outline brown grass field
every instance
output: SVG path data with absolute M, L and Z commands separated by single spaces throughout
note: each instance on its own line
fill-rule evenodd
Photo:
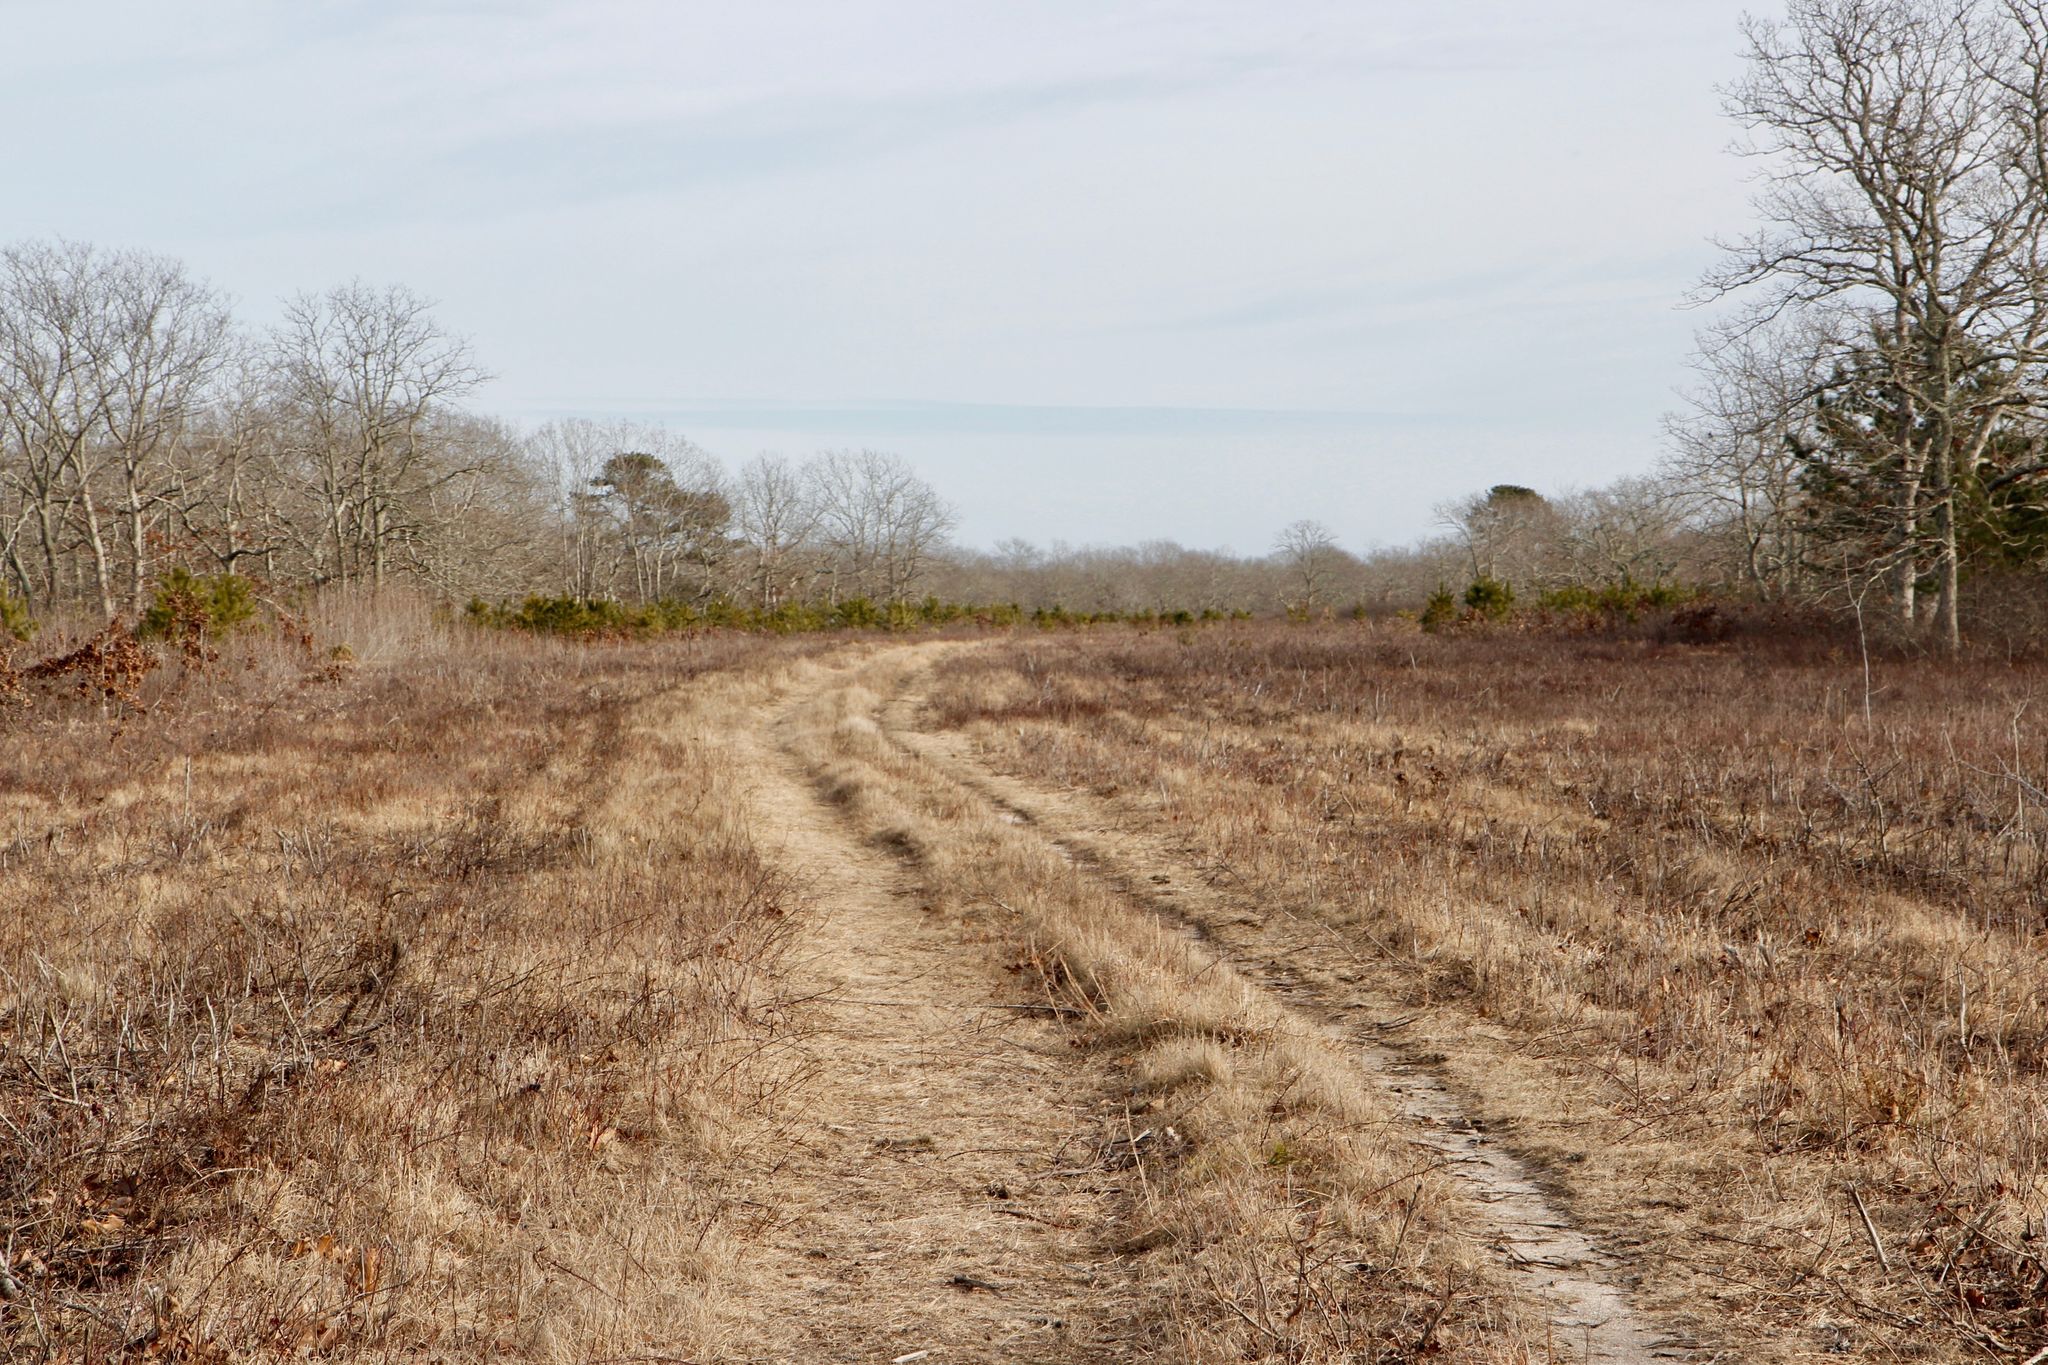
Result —
M 1820 638 L 1694 646 L 1512 633 L 1429 636 L 1397 623 L 873 640 L 712 635 L 586 646 L 454 630 L 394 607 L 344 610 L 143 671 L 118 649 L 54 677 L 0 674 L 0 1344 L 18 1361 L 329 1359 L 628 1361 L 2008 1361 L 2048 1360 L 2048 1185 L 2044 1187 L 2048 777 L 2037 665 L 1859 657 Z

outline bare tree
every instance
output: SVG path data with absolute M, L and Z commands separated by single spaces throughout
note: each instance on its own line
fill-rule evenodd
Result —
M 616 566 L 609 519 L 604 516 L 592 486 L 604 461 L 619 450 L 643 446 L 648 442 L 616 431 L 616 425 L 578 418 L 548 422 L 530 433 L 526 440 L 529 462 L 544 473 L 550 493 L 550 518 L 557 547 L 557 581 L 561 590 L 580 598 L 593 598 L 611 589 Z
M 144 610 L 150 573 L 149 531 L 172 502 L 183 447 L 201 416 L 209 385 L 227 356 L 231 332 L 230 314 L 216 291 L 190 277 L 181 262 L 138 251 L 117 255 L 106 261 L 95 295 L 105 314 L 95 361 L 102 396 L 101 419 L 118 483 L 119 513 L 125 529 L 129 609 L 138 614 Z
M 1556 548 L 1562 575 L 1573 583 L 1647 587 L 1661 586 L 1675 576 L 1682 551 L 1684 516 L 1682 501 L 1668 484 L 1654 478 L 1623 479 L 1609 486 L 1576 493 L 1561 500 L 1556 531 Z
M 323 578 L 383 585 L 397 544 L 415 534 L 414 505 L 443 481 L 462 476 L 468 467 L 442 464 L 429 457 L 430 420 L 437 407 L 469 393 L 487 376 L 473 361 L 467 343 L 443 330 L 433 318 L 429 301 L 400 286 L 377 290 L 358 282 L 317 296 L 302 294 L 291 300 L 271 342 L 280 396 L 309 486 L 323 510 Z
M 1287 605 L 1290 613 L 1306 619 L 1328 609 L 1328 593 L 1332 579 L 1346 557 L 1338 547 L 1334 534 L 1320 522 L 1303 518 L 1284 528 L 1275 541 L 1274 552 L 1290 575 L 1292 587 Z
M 1812 445 L 1816 401 L 1825 389 L 1830 340 L 1812 329 L 1772 325 L 1740 328 L 1730 336 L 1711 339 L 1696 362 L 1702 382 L 1684 395 L 1688 410 L 1667 420 L 1669 446 L 1662 470 L 1683 505 L 1710 537 L 1732 542 L 1735 565 L 1731 576 L 1765 597 L 1784 599 L 1798 590 L 1807 562 L 1805 523 L 1801 506 L 1801 450 Z
M 1486 492 L 1438 508 L 1439 519 L 1463 546 L 1472 578 L 1530 585 L 1542 578 L 1545 553 L 1556 529 L 1557 513 L 1548 500 L 1531 488 L 1513 484 L 1497 484 Z
M 299 510 L 279 457 L 277 416 L 267 373 L 256 349 L 244 342 L 231 345 L 212 386 L 211 401 L 191 416 L 185 439 L 170 451 L 171 479 L 164 498 L 181 540 L 222 572 L 246 572 L 252 562 L 272 576 L 298 568 L 279 559 L 280 553 L 290 542 L 289 525 Z
M 732 498 L 734 533 L 746 547 L 746 588 L 758 607 L 768 612 L 800 594 L 807 571 L 803 555 L 818 526 L 820 514 L 813 481 L 781 455 L 763 451 L 740 470 Z
M 1987 447 L 2014 415 L 2033 404 L 2048 322 L 2048 20 L 2038 0 L 1793 0 L 1786 21 L 1747 20 L 1748 71 L 1726 92 L 1728 111 L 1753 134 L 1747 150 L 1765 160 L 1768 176 L 1756 204 L 1764 226 L 1727 250 L 1727 262 L 1706 281 L 1710 292 L 1754 291 L 1758 318 L 1816 317 L 1838 337 L 1868 345 L 1888 412 L 1869 425 L 1886 460 L 1884 480 L 1892 505 L 1888 552 L 1897 610 L 1909 622 L 1916 618 L 1916 585 L 1924 566 L 1935 574 L 1938 632 L 1948 650 L 1959 648 L 1959 502 L 1976 479 Z
M 38 538 L 41 574 L 31 585 L 15 542 L 9 549 L 30 601 L 51 606 L 61 594 L 60 563 L 68 562 L 75 523 L 82 545 L 89 545 L 98 605 L 108 618 L 115 613 L 111 561 L 96 494 L 96 481 L 106 448 L 99 439 L 107 413 L 107 396 L 98 357 L 106 341 L 100 252 L 80 243 L 27 243 L 0 251 L 0 421 L 5 423 L 7 476 L 23 503 L 22 517 Z
M 866 449 L 821 453 L 807 469 L 818 509 L 820 531 L 832 555 L 832 598 L 857 595 L 892 603 L 903 602 L 955 520 L 951 508 L 896 455 Z
M 553 498 L 552 471 L 534 459 L 527 443 L 503 421 L 446 409 L 432 418 L 431 447 L 438 462 L 455 473 L 432 481 L 409 508 L 418 532 L 399 543 L 398 550 L 408 576 L 441 596 L 457 600 L 515 593 L 551 579 L 556 571 L 552 538 L 547 535 Z

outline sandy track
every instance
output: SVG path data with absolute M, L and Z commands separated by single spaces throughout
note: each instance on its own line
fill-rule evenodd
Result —
M 981 764 L 965 737 L 920 729 L 919 673 L 850 663 L 817 672 L 752 732 L 726 737 L 752 775 L 756 841 L 805 882 L 817 919 L 795 979 L 808 1003 L 800 1064 L 810 1072 L 791 1131 L 755 1160 L 748 1193 L 761 1221 L 742 1275 L 753 1361 L 1073 1362 L 1156 1358 L 1157 1343 L 1145 1340 L 1136 1266 L 1108 1250 L 1128 1191 L 1088 1158 L 1120 1082 L 1042 1019 L 1003 1005 L 1021 1002 L 993 944 L 929 913 L 917 867 L 860 839 L 794 751 L 792 716 L 835 687 L 906 675 L 874 718 L 904 752 L 1041 838 L 1134 907 L 1170 921 L 1340 1044 L 1412 1125 L 1415 1144 L 1450 1157 L 1483 1215 L 1478 1235 L 1551 1310 L 1553 1359 L 1631 1365 L 1710 1358 L 1632 1306 L 1625 1265 L 1574 1224 L 1531 1168 L 1474 1122 L 1452 1088 L 1394 1035 L 1394 1007 L 1353 986 L 1334 992 L 1304 947 L 1229 926 L 1251 922 L 1223 893 L 1188 875 L 1164 840 L 1113 826 L 1079 794 L 1039 789 Z
M 751 1359 L 779 1362 L 892 1361 L 921 1352 L 929 1363 L 1133 1360 L 1130 1269 L 1099 1245 L 1123 1189 L 1087 1156 L 1106 1082 L 1046 1021 L 1004 1005 L 1017 997 L 994 952 L 926 911 L 915 868 L 858 840 L 783 740 L 793 705 L 752 733 L 733 738 L 752 776 L 756 840 L 805 884 L 816 919 L 795 972 L 794 989 L 807 998 L 799 1064 L 810 1072 L 784 1149 L 756 1155 L 749 1193 L 763 1224 L 745 1267 L 744 1335 L 755 1339 Z M 804 686 L 831 686 L 835 673 Z

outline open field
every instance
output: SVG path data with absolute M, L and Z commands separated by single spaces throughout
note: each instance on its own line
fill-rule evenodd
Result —
M 2044 837 L 2037 669 L 1877 660 L 1788 645 L 1698 648 L 1507 635 L 1433 638 L 1404 627 L 1265 626 L 869 641 L 690 635 L 647 644 L 576 646 L 369 616 L 321 623 L 310 648 L 276 634 L 141 679 L 132 706 L 45 686 L 0 724 L 0 1341 L 19 1360 L 326 1358 L 780 1361 L 2024 1360 L 2044 1345 Z

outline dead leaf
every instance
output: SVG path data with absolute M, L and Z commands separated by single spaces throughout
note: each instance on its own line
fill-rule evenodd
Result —
M 375 1294 L 381 1281 L 382 1253 L 380 1248 L 366 1246 L 361 1250 L 354 1288 L 363 1295 Z

